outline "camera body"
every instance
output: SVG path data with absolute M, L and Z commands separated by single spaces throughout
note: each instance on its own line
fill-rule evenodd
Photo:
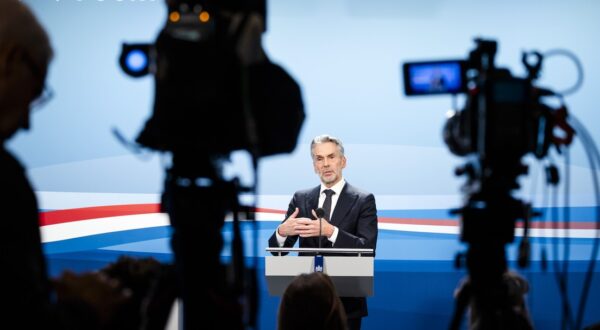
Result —
M 550 91 L 536 87 L 533 83 L 541 70 L 542 58 L 537 52 L 532 60 L 526 53 L 522 56 L 529 75 L 523 78 L 513 76 L 508 69 L 495 67 L 494 60 L 498 44 L 491 40 L 475 39 L 476 46 L 469 54 L 468 59 L 403 63 L 403 74 L 406 96 L 451 94 L 466 94 L 466 102 L 462 110 L 451 113 L 443 128 L 443 138 L 449 150 L 455 155 L 467 157 L 467 163 L 455 171 L 459 175 L 467 175 L 467 180 L 462 189 L 466 196 L 465 205 L 457 212 L 462 214 L 461 240 L 470 243 L 495 242 L 500 245 L 512 242 L 514 238 L 515 220 L 526 218 L 528 210 L 525 204 L 511 196 L 511 191 L 518 188 L 517 177 L 527 173 L 527 167 L 521 163 L 521 158 L 530 152 L 539 158 L 545 157 L 553 140 L 552 132 L 554 125 L 553 109 L 542 102 L 542 97 L 554 94 Z
M 300 87 L 287 72 L 264 56 L 250 64 L 244 61 L 239 54 L 253 52 L 263 55 L 260 36 L 265 30 L 266 0 L 166 0 L 168 11 L 167 19 L 154 44 L 124 44 L 120 60 L 121 67 L 129 76 L 140 77 L 149 73 L 154 75 L 155 83 L 153 112 L 136 140 L 140 145 L 154 150 L 193 155 L 226 155 L 235 150 L 247 150 L 257 157 L 290 152 L 295 148 L 300 129 L 305 117 Z M 147 54 L 146 60 L 129 60 L 132 54 Z M 261 31 L 256 32 L 256 17 L 261 21 Z M 137 68 L 129 63 L 148 63 Z
M 459 156 L 477 153 L 489 162 L 500 161 L 506 158 L 519 158 L 532 151 L 539 159 L 546 155 L 551 141 L 551 108 L 541 102 L 542 96 L 553 95 L 550 91 L 536 87 L 533 83 L 541 67 L 541 59 L 534 65 L 524 59 L 529 75 L 524 78 L 514 77 L 508 69 L 495 67 L 494 61 L 497 45 L 495 41 L 476 39 L 476 47 L 466 60 L 452 60 L 403 63 L 403 77 L 406 96 L 452 94 L 466 94 L 467 98 L 464 109 L 452 114 L 445 125 L 443 134 L 444 140 L 451 152 Z

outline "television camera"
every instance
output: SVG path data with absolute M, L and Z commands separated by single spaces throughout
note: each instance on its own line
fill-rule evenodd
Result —
M 508 69 L 496 67 L 494 61 L 498 45 L 494 40 L 475 39 L 476 45 L 466 60 L 451 60 L 408 62 L 403 64 L 404 91 L 407 96 L 457 94 L 466 94 L 466 102 L 462 110 L 451 113 L 443 129 L 443 138 L 452 154 L 468 158 L 466 164 L 456 169 L 456 174 L 467 176 L 466 182 L 462 188 L 465 197 L 463 206 L 455 212 L 461 216 L 460 240 L 468 244 L 466 263 L 473 291 L 473 300 L 480 314 L 481 329 L 515 329 L 520 316 L 511 311 L 506 285 L 502 279 L 507 270 L 505 245 L 514 241 L 516 221 L 523 221 L 524 233 L 519 250 L 519 266 L 526 266 L 530 249 L 526 232 L 533 213 L 529 204 L 511 195 L 518 187 L 517 178 L 527 173 L 527 167 L 520 159 L 528 153 L 540 159 L 546 156 L 551 146 L 562 147 L 570 144 L 575 132 L 567 122 L 567 111 L 565 105 L 555 108 L 543 103 L 544 97 L 556 95 L 553 91 L 539 87 L 534 84 L 541 71 L 543 56 L 537 52 L 524 52 L 521 59 L 528 73 L 524 78 L 513 76 Z M 455 316 L 451 328 L 457 329 L 461 316 Z M 465 306 L 457 306 L 457 315 L 463 310 Z
M 238 214 L 244 210 L 250 219 L 255 208 L 239 205 L 238 194 L 243 191 L 255 193 L 257 164 L 260 157 L 293 151 L 305 116 L 300 87 L 284 69 L 268 59 L 261 46 L 261 37 L 266 28 L 266 0 L 166 0 L 168 20 L 153 44 L 123 44 L 119 62 L 124 72 L 137 79 L 151 73 L 155 80 L 153 112 L 136 140 L 142 147 L 172 154 L 171 167 L 167 169 L 161 203 L 162 211 L 168 213 L 173 230 L 171 242 L 183 306 L 184 329 L 217 328 L 235 329 L 256 325 L 257 296 L 256 281 L 256 268 L 246 271 Z M 230 153 L 239 150 L 246 150 L 251 154 L 255 175 L 254 187 L 242 187 L 237 179 L 228 180 L 223 177 L 222 168 Z M 226 214 L 233 213 L 232 268 L 221 265 L 222 232 Z

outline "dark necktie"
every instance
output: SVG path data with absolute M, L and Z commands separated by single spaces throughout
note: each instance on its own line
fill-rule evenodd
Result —
M 332 195 L 336 193 L 334 191 L 330 189 L 325 189 L 324 192 L 326 196 L 325 200 L 322 207 L 324 211 L 324 218 L 329 221 L 331 212 L 332 202 Z

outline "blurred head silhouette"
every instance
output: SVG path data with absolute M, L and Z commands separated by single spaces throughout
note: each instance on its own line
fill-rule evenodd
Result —
M 307 329 L 325 329 L 330 330 L 343 329 L 347 329 L 346 321 L 346 317 L 343 306 L 337 294 L 333 283 L 327 274 L 319 272 L 305 274 L 300 274 L 292 281 L 286 289 L 282 297 L 279 308 L 278 319 L 278 330 Z
M 473 285 L 469 277 L 464 279 L 455 292 L 455 296 L 459 303 L 468 305 L 469 311 L 469 322 L 468 329 L 473 330 L 498 329 L 499 330 L 532 330 L 533 326 L 526 304 L 525 298 L 529 290 L 529 286 L 526 280 L 514 271 L 506 271 L 502 278 L 504 294 L 495 309 L 490 309 L 489 307 L 478 302 L 475 298 Z
M 48 35 L 33 14 L 24 4 L 17 0 L 1 0 L 0 6 L 0 142 L 8 139 L 20 128 L 29 129 L 29 111 L 42 101 L 45 97 L 44 91 L 47 69 L 53 54 Z

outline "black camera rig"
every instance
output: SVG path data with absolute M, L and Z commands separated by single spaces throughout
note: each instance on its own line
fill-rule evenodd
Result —
M 153 112 L 136 140 L 142 146 L 156 151 L 172 153 L 172 165 L 166 172 L 161 205 L 162 211 L 168 213 L 173 230 L 171 240 L 180 295 L 183 301 L 183 329 L 217 328 L 240 329 L 246 326 L 256 327 L 258 302 L 256 255 L 252 266 L 246 267 L 238 213 L 245 212 L 251 220 L 255 207 L 239 205 L 238 194 L 242 192 L 256 193 L 257 162 L 260 157 L 293 151 L 305 116 L 300 87 L 284 69 L 269 60 L 262 48 L 261 37 L 265 30 L 266 0 L 166 0 L 167 19 L 154 44 L 124 44 L 119 62 L 125 73 L 137 78 L 149 73 L 155 77 L 154 103 Z M 244 149 L 250 153 L 255 176 L 253 187 L 241 187 L 237 179 L 229 181 L 223 177 L 222 167 L 230 152 Z M 226 215 L 232 213 L 233 217 L 232 259 L 227 268 L 221 263 L 221 252 L 224 244 L 221 234 Z
M 498 43 L 491 40 L 475 39 L 476 46 L 465 60 L 451 60 L 403 63 L 405 95 L 466 94 L 466 103 L 463 110 L 452 112 L 443 129 L 444 140 L 450 151 L 456 155 L 467 157 L 467 163 L 456 170 L 456 175 L 466 175 L 467 180 L 462 190 L 465 196 L 464 205 L 454 212 L 461 215 L 461 241 L 469 244 L 466 261 L 473 292 L 473 300 L 481 314 L 482 329 L 509 329 L 510 325 L 498 328 L 499 324 L 518 318 L 511 314 L 503 276 L 508 270 L 504 245 L 514 242 L 516 222 L 521 219 L 524 224 L 524 233 L 520 248 L 519 265 L 524 266 L 528 263 L 529 248 L 527 229 L 532 213 L 530 205 L 512 196 L 512 192 L 519 188 L 516 178 L 527 173 L 527 167 L 520 159 L 527 154 L 532 154 L 539 158 L 544 158 L 552 144 L 558 148 L 571 143 L 575 131 L 566 123 L 567 111 L 565 105 L 555 109 L 543 103 L 543 97 L 556 95 L 550 90 L 538 87 L 534 83 L 539 75 L 544 57 L 538 52 L 523 53 L 522 61 L 529 73 L 523 78 L 513 76 L 508 69 L 496 67 L 494 61 Z M 557 128 L 565 133 L 560 136 L 555 135 Z

